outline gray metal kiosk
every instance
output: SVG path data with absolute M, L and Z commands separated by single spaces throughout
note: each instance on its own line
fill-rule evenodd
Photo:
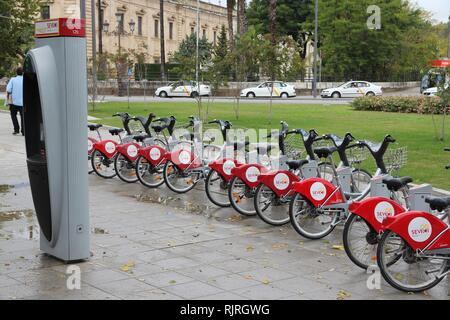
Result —
M 87 259 L 90 255 L 90 232 L 88 199 L 87 156 L 87 89 L 85 24 L 84 20 L 68 19 L 55 19 L 36 22 L 36 47 L 27 54 L 24 64 L 24 123 L 28 171 L 35 210 L 40 227 L 40 247 L 42 251 L 66 262 Z

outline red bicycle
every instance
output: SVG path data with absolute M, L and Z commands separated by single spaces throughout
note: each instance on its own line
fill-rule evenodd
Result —
M 424 200 L 429 204 L 431 209 L 439 213 L 435 215 L 422 211 L 410 211 L 387 217 L 382 221 L 382 235 L 377 248 L 377 262 L 382 275 L 387 282 L 395 288 L 407 292 L 418 292 L 430 289 L 435 286 L 450 273 L 450 225 L 448 221 L 448 216 L 450 205 L 450 197 L 439 198 L 435 197 L 429 197 Z M 445 166 L 449 169 L 450 165 Z M 447 147 L 446 151 L 450 151 Z

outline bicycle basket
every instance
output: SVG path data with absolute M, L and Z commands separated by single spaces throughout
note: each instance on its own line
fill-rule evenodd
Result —
M 304 146 L 301 140 L 298 136 L 299 135 L 292 134 L 288 134 L 284 141 L 285 149 L 286 156 L 290 159 L 297 160 L 295 159 L 300 159 L 304 158 L 303 155 L 305 151 Z
M 348 160 L 350 164 L 357 164 L 361 163 L 366 160 L 369 156 L 369 152 L 367 148 L 361 147 L 352 147 L 354 148 L 347 149 L 346 152 Z
M 387 150 L 383 158 L 387 171 L 390 172 L 396 171 L 403 167 L 407 164 L 407 147 L 399 147 L 401 148 L 391 149 Z
M 145 130 L 141 122 L 136 120 L 134 121 L 130 121 L 128 125 L 132 135 L 134 135 L 145 132 Z

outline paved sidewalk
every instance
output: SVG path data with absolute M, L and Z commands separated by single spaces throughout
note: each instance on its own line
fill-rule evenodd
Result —
M 0 112 L 0 299 L 390 299 L 448 299 L 449 279 L 425 294 L 405 294 L 393 289 L 383 282 L 381 290 L 368 290 L 366 286 L 367 275 L 349 261 L 344 251 L 333 249 L 333 245 L 340 245 L 343 232 L 339 229 L 322 241 L 306 241 L 288 227 L 271 227 L 256 218 L 244 218 L 230 209 L 217 209 L 207 201 L 201 184 L 187 195 L 177 195 L 162 187 L 157 190 L 149 190 L 138 184 L 128 185 L 116 179 L 106 180 L 90 175 L 91 244 L 92 256 L 88 261 L 76 264 L 81 268 L 82 285 L 80 290 L 68 290 L 66 286 L 67 276 L 67 265 L 44 254 L 39 250 L 39 231 L 33 208 L 26 168 L 23 136 L 11 136 L 9 115 Z

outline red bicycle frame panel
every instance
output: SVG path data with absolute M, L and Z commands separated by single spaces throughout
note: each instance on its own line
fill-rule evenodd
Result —
M 304 180 L 293 184 L 294 191 L 300 194 L 305 198 L 309 200 L 314 207 L 318 207 L 323 205 L 327 206 L 335 204 L 344 203 L 345 201 L 339 189 L 330 182 L 324 179 L 320 178 L 309 178 Z
M 386 218 L 383 222 L 383 230 L 389 229 L 399 235 L 405 241 L 406 241 L 413 250 L 430 250 L 450 248 L 450 227 L 436 216 L 426 212 L 414 211 L 405 212 L 393 217 Z
M 223 158 L 225 159 L 219 159 L 214 161 L 209 164 L 209 167 L 217 172 L 224 180 L 228 182 L 229 181 L 233 178 L 232 171 L 235 168 L 243 165 L 242 163 L 235 159 L 227 158 Z
M 104 140 L 94 143 L 93 148 L 103 154 L 106 158 L 110 159 L 114 157 L 117 153 L 117 148 L 118 144 L 116 141 L 112 140 Z
M 276 195 L 276 196 L 280 198 L 290 193 L 293 188 L 293 184 L 300 181 L 300 178 L 289 170 L 274 170 L 269 172 L 261 173 L 258 178 L 258 182 L 263 184 L 271 189 Z
M 128 160 L 131 162 L 137 161 L 139 150 L 141 147 L 140 145 L 134 142 L 131 142 L 120 145 L 117 146 L 117 152 L 121 154 Z
M 268 171 L 268 169 L 262 165 L 258 164 L 245 164 L 238 167 L 232 169 L 231 172 L 232 175 L 237 177 L 241 180 L 250 188 L 254 188 L 258 186 L 259 184 L 258 178 L 261 173 L 264 173 Z
M 166 162 L 166 160 L 165 155 L 167 151 L 163 148 L 157 145 L 152 145 L 154 146 L 149 146 L 139 149 L 139 155 L 145 158 L 151 165 L 155 167 L 161 164 Z
M 176 151 L 166 153 L 165 156 L 166 159 L 171 161 L 176 167 L 182 171 L 189 169 L 193 169 L 197 168 L 202 167 L 202 164 L 201 159 L 192 152 L 189 150 L 185 149 L 181 149 Z
M 349 205 L 349 213 L 357 215 L 362 218 L 379 234 L 382 230 L 382 223 L 386 217 L 391 217 L 397 215 L 406 211 L 401 205 L 394 201 L 388 198 L 380 197 L 371 197 L 361 201 L 356 201 Z

